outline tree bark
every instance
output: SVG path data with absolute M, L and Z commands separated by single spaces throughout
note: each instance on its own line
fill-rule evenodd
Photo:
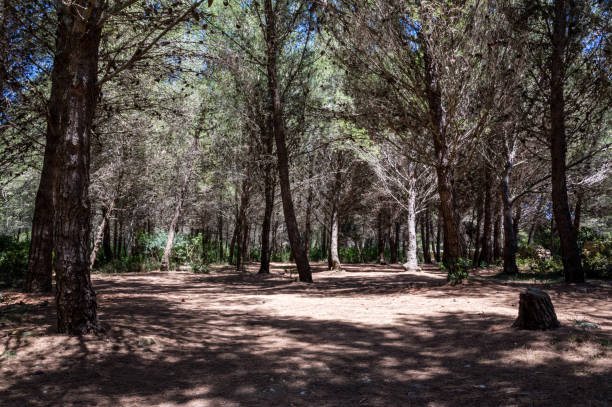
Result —
M 292 253 L 295 260 L 300 282 L 312 282 L 312 275 L 308 259 L 301 241 L 291 193 L 291 187 L 289 173 L 289 157 L 286 142 L 285 126 L 281 99 L 277 75 L 278 50 L 280 45 L 277 38 L 276 14 L 272 4 L 272 0 L 264 0 L 265 18 L 265 33 L 267 49 L 267 75 L 270 104 L 269 108 L 273 123 L 273 130 L 276 142 L 279 178 L 284 215 Z
M 451 161 L 446 131 L 447 127 L 445 110 L 443 108 L 439 80 L 428 50 L 424 46 L 425 80 L 425 87 L 427 100 L 429 107 L 428 115 L 433 126 L 432 131 L 433 144 L 436 157 L 436 170 L 438 183 L 438 191 L 440 202 L 440 209 L 444 231 L 444 249 L 443 260 L 448 270 L 450 275 L 456 275 L 458 270 L 458 262 L 463 250 L 463 241 L 460 230 L 460 226 L 453 185 L 454 181 L 454 173 Z
M 103 212 L 102 221 L 98 229 L 90 257 L 90 268 L 93 268 L 100 246 L 104 239 L 106 242 L 106 236 L 110 237 L 109 227 L 108 227 L 110 218 L 114 207 L 115 200 L 114 197 L 110 203 L 108 208 L 103 208 Z M 109 247 L 110 251 L 110 241 L 108 241 Z M 106 244 L 104 248 L 106 252 Z
M 548 294 L 540 290 L 532 288 L 528 288 L 525 292 L 520 294 L 519 307 L 519 316 L 512 326 L 520 329 L 537 330 L 544 330 L 555 329 L 560 327 L 552 302 Z
M 338 248 L 339 223 L 338 218 L 338 210 L 335 204 L 333 207 L 331 217 L 331 230 L 330 249 L 330 253 L 331 265 L 330 269 L 334 271 L 341 271 L 341 265 L 339 257 Z
M 248 230 L 247 213 L 250 202 L 250 188 L 251 190 L 250 181 L 250 177 L 247 177 L 242 183 L 242 187 L 238 217 L 236 229 L 237 229 L 236 240 L 237 245 L 236 258 L 236 271 L 243 271 L 244 267 L 243 262 L 245 258 L 245 250 L 248 239 Z
M 490 175 L 490 171 L 487 170 L 486 183 L 484 190 L 485 195 L 484 200 L 484 220 L 481 243 L 481 248 L 478 263 L 484 263 L 488 264 L 492 263 L 493 252 L 491 242 L 492 244 L 491 238 L 493 226 L 492 218 L 493 212 L 491 189 L 492 180 Z
M 403 264 L 403 268 L 407 271 L 419 271 L 420 269 L 418 265 L 417 250 L 416 216 L 416 191 L 411 190 L 408 195 L 406 203 L 406 207 L 407 223 L 406 221 L 408 240 L 408 246 L 406 252 L 406 257 L 407 261 Z
M 385 252 L 385 241 L 383 221 L 384 216 L 385 216 L 383 207 L 379 210 L 377 222 L 378 228 L 378 242 L 377 246 L 378 250 L 378 263 L 382 265 L 386 265 Z
M 392 236 L 394 236 L 390 240 L 390 258 L 391 264 L 397 264 L 399 255 L 400 235 L 400 231 L 401 227 L 400 222 L 395 221 L 397 222 L 393 222 L 393 226 L 394 228 Z
M 564 57 L 566 49 L 567 13 L 568 3 L 564 0 L 553 0 L 554 9 L 551 58 L 550 91 L 551 149 L 552 176 L 551 180 L 552 188 L 552 202 L 554 216 L 561 245 L 561 253 L 565 277 L 565 281 L 569 283 L 582 283 L 585 278 L 575 232 L 572 224 L 568 201 L 566 178 L 566 140 L 564 87 L 565 77 Z M 572 7 L 571 1 L 568 7 Z
M 55 197 L 55 187 L 58 171 L 57 145 L 59 141 L 59 135 L 56 131 L 52 131 L 50 126 L 57 128 L 57 123 L 49 123 L 47 131 L 44 158 L 40 182 L 35 201 L 28 266 L 25 285 L 25 292 L 47 293 L 52 291 L 53 257 L 53 232 Z M 55 98 L 60 99 L 60 95 L 54 94 Z M 56 117 L 60 114 L 54 109 Z M 50 115 L 49 121 L 55 116 Z
M 441 225 L 441 217 L 438 213 L 437 224 L 436 237 L 435 254 L 435 258 L 438 263 L 441 261 L 441 232 L 442 234 Z
M 473 267 L 479 267 L 480 249 L 481 237 L 480 232 L 483 214 L 483 205 L 484 201 L 483 197 L 483 193 L 481 192 L 477 200 L 476 205 L 476 215 L 477 219 L 475 231 L 474 242 L 475 245 L 473 258 L 472 263 Z
M 58 173 L 55 198 L 55 264 L 57 288 L 56 298 L 58 332 L 79 335 L 99 330 L 96 295 L 91 284 L 89 267 L 90 233 L 89 171 L 90 167 L 90 131 L 94 118 L 98 96 L 97 79 L 99 47 L 101 36 L 99 21 L 105 2 L 98 0 L 74 0 L 70 4 L 62 3 L 59 12 L 55 59 L 51 82 L 51 94 L 48 117 L 48 132 L 53 134 L 52 139 L 58 139 L 56 150 Z
M 510 194 L 510 186 L 514 155 L 513 153 L 509 153 L 506 158 L 506 162 L 501 184 L 501 192 L 503 204 L 504 236 L 504 256 L 503 271 L 505 274 L 514 275 L 518 274 L 518 269 L 516 263 L 516 257 L 517 245 L 514 233 L 512 214 L 512 200 Z
M 493 247 L 492 260 L 495 261 L 500 258 L 502 253 L 501 239 L 501 227 L 502 217 L 500 213 L 501 201 L 500 199 L 495 199 L 494 209 L 493 213 L 494 215 L 493 238 Z
M 580 225 L 582 208 L 583 194 L 579 192 L 577 199 L 575 207 L 574 216 L 573 226 L 575 235 L 578 236 L 579 234 Z

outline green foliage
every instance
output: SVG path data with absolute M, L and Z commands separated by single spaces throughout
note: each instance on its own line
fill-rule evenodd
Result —
M 9 236 L 0 235 L 0 287 L 22 287 L 25 280 L 27 270 L 29 249 L 30 242 L 27 240 L 21 241 Z
M 612 278 L 612 240 L 608 240 L 604 241 L 597 241 L 585 242 L 583 246 L 582 256 L 583 264 L 587 277 L 596 278 L 603 278 L 608 279 Z
M 465 258 L 459 258 L 454 266 L 455 267 L 444 267 L 442 268 L 448 270 L 447 279 L 451 285 L 455 285 L 460 283 L 469 278 L 469 274 L 468 270 L 472 265 L 472 260 Z

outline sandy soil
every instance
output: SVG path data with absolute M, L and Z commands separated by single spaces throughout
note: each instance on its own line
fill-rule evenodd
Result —
M 347 266 L 345 272 L 333 273 L 316 264 L 315 284 L 293 283 L 289 265 L 274 264 L 273 275 L 265 277 L 219 269 L 206 276 L 182 272 L 93 276 L 99 299 L 99 314 L 107 333 L 97 337 L 72 338 L 54 334 L 54 299 L 3 291 L 0 306 L 0 406 L 292 406 L 499 406 L 530 405 L 565 406 L 612 406 L 612 288 L 609 284 L 592 282 L 584 286 L 536 285 L 549 293 L 563 327 L 551 332 L 529 332 L 509 328 L 517 314 L 519 291 L 532 284 L 502 281 L 476 276 L 464 286 L 447 287 L 444 274 L 431 266 L 418 273 L 405 273 L 397 266 Z M 576 321 L 587 321 L 598 326 L 581 328 Z

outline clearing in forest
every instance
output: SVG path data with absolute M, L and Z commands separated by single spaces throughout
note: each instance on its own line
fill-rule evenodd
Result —
M 480 274 L 461 286 L 447 286 L 445 272 L 426 266 L 422 272 L 403 272 L 399 266 L 347 265 L 344 272 L 327 272 L 322 264 L 314 265 L 314 284 L 294 283 L 287 264 L 274 264 L 271 276 L 255 276 L 256 264 L 243 274 L 219 268 L 207 275 L 179 272 L 92 276 L 98 294 L 100 317 L 107 332 L 101 336 L 71 337 L 55 334 L 53 298 L 4 291 L 0 311 L 0 405 L 7 406 L 332 406 L 580 405 L 603 406 L 612 404 L 612 312 L 610 283 L 592 282 L 584 286 L 500 281 Z M 544 332 L 519 331 L 510 327 L 517 314 L 519 293 L 530 285 L 549 292 L 562 328 Z

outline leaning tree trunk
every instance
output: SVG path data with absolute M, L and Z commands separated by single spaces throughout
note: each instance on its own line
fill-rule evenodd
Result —
M 581 262 L 580 253 L 575 232 L 572 223 L 569 207 L 566 180 L 566 145 L 564 86 L 564 56 L 566 49 L 567 9 L 569 4 L 564 0 L 553 0 L 554 9 L 551 62 L 550 89 L 551 150 L 552 176 L 551 180 L 552 188 L 552 202 L 554 216 L 561 245 L 561 253 L 566 282 L 584 282 L 585 277 Z
M 301 241 L 291 191 L 289 172 L 289 155 L 287 150 L 285 128 L 281 98 L 277 76 L 278 49 L 280 45 L 277 38 L 276 14 L 271 0 L 264 0 L 265 18 L 265 33 L 267 49 L 267 75 L 270 103 L 269 107 L 273 123 L 273 130 L 276 142 L 279 178 L 284 215 L 291 248 L 291 252 L 296 264 L 300 282 L 312 282 L 312 275 L 308 259 Z
M 520 329 L 537 330 L 546 330 L 558 328 L 560 326 L 551 300 L 547 293 L 533 288 L 528 288 L 525 292 L 520 294 L 519 305 L 519 316 L 512 326 Z
M 406 257 L 407 261 L 403 264 L 403 268 L 407 271 L 416 271 L 420 270 L 418 265 L 417 250 L 416 216 L 416 193 L 413 188 L 411 188 L 406 201 L 406 213 L 407 217 L 406 221 L 408 241 L 408 246 L 406 252 Z
M 108 226 L 112 212 L 114 210 L 115 200 L 114 196 L 108 207 L 103 209 L 103 214 L 101 223 L 96 234 L 92 251 L 90 257 L 90 268 L 93 268 L 100 246 L 107 235 L 110 236 L 110 232 Z M 109 250 L 110 248 L 110 241 L 109 244 Z
M 35 201 L 27 274 L 26 273 L 25 291 L 41 293 L 51 292 L 52 288 L 53 239 L 55 190 L 59 162 L 56 152 L 59 134 L 50 127 L 57 128 L 57 123 L 49 123 L 47 131 L 44 158 L 40 182 Z M 48 116 L 50 121 L 59 114 L 57 104 L 54 109 L 55 115 Z M 60 99 L 60 95 L 54 94 L 55 98 Z
M 199 130 L 196 130 L 192 147 L 192 152 L 191 161 L 188 170 L 185 175 L 179 194 L 173 217 L 169 229 L 167 240 L 163 254 L 160 267 L 160 271 L 168 271 L 170 266 L 170 256 L 176 231 L 181 213 L 182 208 L 189 184 L 190 179 L 194 169 L 196 161 L 198 149 L 198 136 Z
M 101 33 L 99 22 L 104 5 L 102 1 L 77 0 L 60 5 L 54 64 L 48 116 L 48 130 L 58 141 L 56 152 L 58 171 L 55 199 L 55 264 L 57 288 L 56 298 L 58 332 L 80 335 L 99 330 L 96 295 L 91 284 L 89 267 L 90 235 L 89 171 L 90 167 L 90 131 L 94 119 L 98 94 L 97 84 L 98 56 Z M 87 10 L 87 18 L 82 15 L 83 10 Z
M 510 195 L 510 183 L 513 164 L 514 153 L 510 152 L 506 158 L 506 162 L 501 184 L 501 192 L 503 204 L 504 236 L 504 254 L 503 271 L 505 274 L 514 275 L 518 274 L 518 269 L 516 263 L 516 259 L 517 245 L 514 232 L 512 214 L 512 199 Z

